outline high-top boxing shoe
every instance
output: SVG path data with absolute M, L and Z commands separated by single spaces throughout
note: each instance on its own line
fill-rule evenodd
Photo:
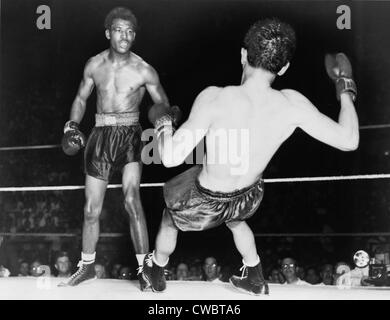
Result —
M 65 286 L 75 286 L 81 283 L 86 283 L 91 281 L 97 278 L 95 270 L 95 265 L 94 263 L 86 264 L 81 260 L 78 264 L 79 269 L 68 279 L 64 282 L 61 282 L 58 286 L 62 287 Z
M 165 276 L 164 267 L 159 266 L 153 262 L 153 253 L 150 253 L 145 256 L 144 263 L 142 269 L 142 274 L 143 278 L 148 285 L 144 289 L 151 288 L 153 292 L 163 292 L 166 288 L 166 280 Z
M 243 272 L 242 273 L 241 277 L 236 276 L 232 276 L 229 280 L 232 285 L 239 290 L 246 293 L 254 295 L 259 295 L 263 293 L 267 295 L 269 294 L 269 289 L 268 285 L 263 276 L 262 267 L 260 261 L 256 266 L 252 267 L 247 266 L 243 261 L 243 267 L 239 270 Z

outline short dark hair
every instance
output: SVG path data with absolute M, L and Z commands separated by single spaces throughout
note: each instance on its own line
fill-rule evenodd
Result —
M 58 259 L 63 257 L 67 257 L 70 258 L 68 252 L 64 251 L 61 251 L 57 253 L 55 257 L 55 261 L 56 263 Z
M 275 74 L 280 71 L 282 67 L 286 65 L 291 60 L 296 48 L 296 38 L 294 30 L 289 24 L 282 22 L 275 18 L 256 21 L 251 27 L 250 27 L 244 38 L 244 47 L 247 51 L 247 58 L 249 65 L 255 68 L 259 68 L 260 67 Z
M 112 24 L 115 19 L 120 19 L 125 20 L 131 22 L 132 25 L 134 29 L 135 32 L 138 26 L 137 21 L 137 20 L 135 16 L 130 9 L 123 7 L 116 7 L 110 11 L 107 15 L 104 22 L 105 28 L 109 30 L 111 28 Z

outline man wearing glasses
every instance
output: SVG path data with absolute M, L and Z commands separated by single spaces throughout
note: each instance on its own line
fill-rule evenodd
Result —
M 300 279 L 297 275 L 297 265 L 296 261 L 292 258 L 287 257 L 283 259 L 281 265 L 281 269 L 282 273 L 286 280 L 283 284 L 305 285 L 310 285 L 309 283 L 305 281 Z
M 204 262 L 203 266 L 203 270 L 205 275 L 205 280 L 209 282 L 216 283 L 223 283 L 220 279 L 220 272 L 221 268 L 217 263 L 217 262 L 216 258 L 212 257 L 207 257 Z

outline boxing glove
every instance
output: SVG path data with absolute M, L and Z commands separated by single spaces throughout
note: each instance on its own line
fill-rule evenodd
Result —
M 171 107 L 167 105 L 162 103 L 157 103 L 159 104 L 155 104 L 149 109 L 148 116 L 149 121 L 153 124 L 156 133 L 159 138 L 162 132 L 168 130 L 173 132 L 175 126 L 177 126 L 181 118 L 181 111 L 179 107 L 175 106 Z
M 340 100 L 340 95 L 345 92 L 349 93 L 354 102 L 356 99 L 357 93 L 357 89 L 356 84 L 352 76 L 352 67 L 350 62 L 347 56 L 343 53 L 339 53 L 335 54 L 325 54 L 325 67 L 328 75 L 335 84 L 336 90 L 336 95 L 338 100 Z
M 62 139 L 62 148 L 65 154 L 72 156 L 73 155 L 77 154 L 78 151 L 85 146 L 85 143 L 86 139 L 84 134 L 79 130 L 79 126 L 77 122 L 71 120 L 67 122 L 66 123 L 64 127 L 64 135 Z

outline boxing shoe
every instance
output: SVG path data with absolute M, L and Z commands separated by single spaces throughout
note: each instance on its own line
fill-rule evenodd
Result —
M 232 276 L 229 280 L 232 285 L 237 289 L 242 292 L 254 295 L 259 295 L 263 293 L 267 295 L 269 294 L 269 289 L 268 284 L 265 280 L 263 275 L 261 263 L 259 262 L 256 266 L 252 267 L 247 266 L 243 261 L 243 265 L 240 269 L 242 273 L 241 277 L 236 276 Z
M 141 291 L 145 291 L 146 289 L 151 288 L 145 280 L 142 273 L 143 269 L 143 266 L 140 266 L 137 270 L 137 277 L 140 285 L 140 289 Z
M 153 262 L 153 253 L 150 253 L 145 256 L 144 261 L 142 268 L 142 275 L 143 279 L 146 283 L 145 289 L 151 288 L 153 292 L 163 292 L 166 288 L 166 280 L 165 276 L 164 267 L 159 266 Z
M 75 286 L 83 282 L 85 283 L 93 280 L 97 278 L 96 276 L 95 267 L 94 263 L 86 264 L 83 263 L 83 261 L 79 261 L 78 265 L 77 265 L 79 268 L 66 282 L 62 282 L 57 286 L 61 287 L 66 286 Z

